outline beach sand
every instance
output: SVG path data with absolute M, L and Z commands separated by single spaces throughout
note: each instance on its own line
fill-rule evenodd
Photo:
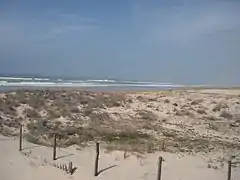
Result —
M 176 154 L 164 152 L 156 152 L 151 154 L 139 155 L 128 153 L 128 157 L 124 160 L 124 152 L 120 151 L 116 151 L 108 152 L 101 147 L 100 150 L 99 171 L 103 171 L 96 177 L 94 175 L 94 162 L 96 153 L 95 148 L 91 146 L 86 148 L 78 149 L 77 146 L 73 146 L 66 148 L 57 149 L 57 160 L 52 162 L 52 148 L 48 147 L 40 146 L 24 141 L 23 144 L 23 151 L 19 153 L 18 149 L 19 143 L 18 138 L 12 138 L 0 136 L 0 157 L 1 161 L 0 168 L 0 176 L 2 180 L 35 180 L 56 179 L 63 180 L 70 179 L 77 180 L 81 179 L 88 180 L 92 180 L 96 179 L 101 180 L 141 180 L 139 179 L 149 180 L 157 178 L 158 160 L 159 155 L 163 157 L 162 170 L 162 180 L 227 180 L 227 164 L 224 164 L 224 168 L 220 170 L 215 170 L 209 167 L 205 157 Z M 73 175 L 68 174 L 58 168 L 54 167 L 54 164 L 68 164 L 70 161 L 73 162 L 73 166 L 78 168 Z M 240 178 L 240 169 L 234 168 L 232 171 L 232 179 L 236 180 Z

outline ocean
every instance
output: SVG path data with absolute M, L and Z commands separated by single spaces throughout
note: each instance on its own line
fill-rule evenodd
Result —
M 57 88 L 57 89 L 62 88 L 76 88 L 86 90 L 112 91 L 118 91 L 118 90 L 122 91 L 127 90 L 125 91 L 150 90 L 164 90 L 184 87 L 184 85 L 179 85 L 168 83 L 151 82 L 131 81 L 118 80 L 104 79 L 87 79 L 83 80 L 79 79 L 80 80 L 62 79 L 41 78 L 21 77 L 0 77 L 0 91 L 11 91 L 21 89 L 28 89 Z

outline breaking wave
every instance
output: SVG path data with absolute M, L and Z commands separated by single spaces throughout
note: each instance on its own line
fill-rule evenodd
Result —
M 0 86 L 3 87 L 154 87 L 159 88 L 163 87 L 164 88 L 168 87 L 170 88 L 183 87 L 183 85 L 177 85 L 169 83 L 150 82 L 132 81 L 120 81 L 108 79 L 102 79 L 104 80 L 99 79 L 79 80 L 67 80 L 59 79 L 53 80 L 46 78 L 33 78 L 13 77 L 0 77 Z

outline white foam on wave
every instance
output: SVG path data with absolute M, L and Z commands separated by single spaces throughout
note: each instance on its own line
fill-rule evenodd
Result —
M 81 80 L 67 80 L 67 82 L 76 83 L 85 83 L 87 81 Z
M 144 81 L 121 81 L 121 83 L 137 84 L 151 84 L 166 85 L 174 85 L 171 83 L 166 83 L 158 82 Z
M 40 81 L 50 81 L 50 79 L 46 78 L 33 78 L 33 80 Z
M 96 80 L 92 79 L 93 80 L 89 79 L 91 80 L 86 80 L 86 82 L 112 82 L 113 83 L 117 81 L 113 80 L 107 79 L 101 80 L 102 79 L 97 80 L 96 78 Z
M 12 82 L 2 81 L 4 82 L 0 82 L 0 85 L 6 87 L 10 87 L 12 86 L 19 87 L 17 86 L 22 87 L 26 86 L 33 87 L 183 87 L 183 85 L 164 84 L 126 84 L 122 83 L 114 84 L 103 84 L 86 82 L 80 83 L 65 82 L 61 83 L 49 82 Z
M 4 83 L 4 84 L 9 82 L 7 81 L 0 81 L 0 84 Z
M 1 86 L 7 86 L 5 87 L 10 86 L 21 86 L 19 87 L 24 86 L 39 86 L 39 87 L 43 85 L 46 86 L 53 86 L 56 84 L 52 82 L 43 82 L 45 83 L 41 82 L 8 82 L 6 83 L 2 83 Z
M 135 85 L 138 84 L 148 85 L 152 86 L 154 83 L 154 86 L 159 85 L 174 85 L 170 83 L 153 82 L 147 81 L 127 81 L 129 80 L 118 81 L 110 79 L 97 79 L 79 80 L 64 80 L 59 78 L 57 81 L 59 83 L 67 82 L 76 83 L 97 83 L 102 84 L 100 83 L 108 84 L 106 83 L 127 84 Z M 47 81 L 51 82 L 51 79 L 45 78 L 39 78 L 15 77 L 8 77 L 4 76 L 6 77 L 0 77 L 0 80 L 9 81 L 10 81 L 9 84 L 12 80 L 16 80 L 19 81 L 24 84 L 26 80 L 27 81 L 33 81 L 31 82 L 36 83 L 36 81 Z M 0 84 L 2 84 L 1 82 Z
M 29 81 L 33 80 L 33 78 L 21 77 L 0 77 L 1 80 L 31 80 Z

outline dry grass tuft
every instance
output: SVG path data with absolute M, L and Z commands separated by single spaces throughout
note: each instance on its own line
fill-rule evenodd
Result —
M 214 108 L 211 110 L 214 112 L 218 112 L 222 110 L 223 109 L 229 108 L 229 106 L 225 103 L 219 103 L 217 104 L 216 104 Z
M 137 115 L 138 115 L 140 119 L 144 120 L 155 121 L 159 118 L 158 117 L 154 112 L 147 110 L 141 110 L 139 111 L 138 111 Z
M 192 100 L 191 105 L 196 105 L 200 104 L 205 100 L 203 99 L 194 99 L 196 100 Z
M 25 113 L 26 117 L 31 118 L 40 118 L 41 117 L 38 111 L 34 109 L 30 108 L 28 108 L 24 110 L 24 115 Z
M 223 110 L 220 115 L 220 117 L 222 117 L 228 119 L 228 120 L 233 119 L 233 115 L 228 112 L 224 110 Z

